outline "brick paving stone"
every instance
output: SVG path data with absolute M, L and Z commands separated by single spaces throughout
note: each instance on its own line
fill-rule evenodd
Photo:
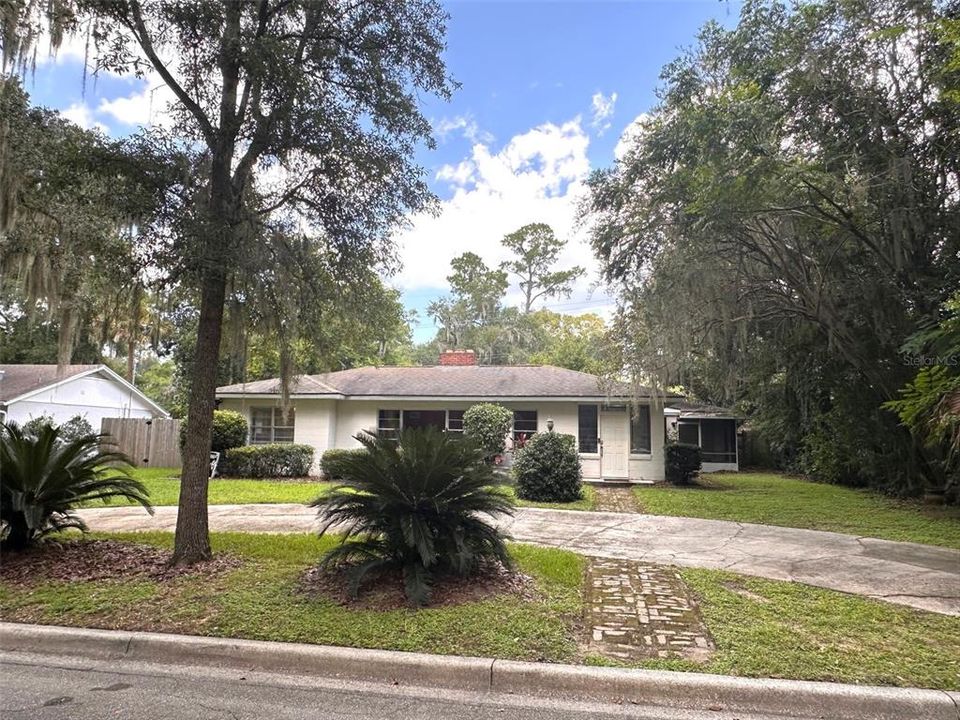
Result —
M 685 585 L 673 568 L 639 563 L 625 560 L 596 558 L 591 561 L 587 571 L 586 588 L 587 601 L 585 613 L 588 639 L 586 649 L 588 653 L 626 661 L 636 661 L 652 658 L 681 658 L 704 662 L 711 655 L 715 646 Z
M 595 485 L 596 510 L 605 512 L 628 513 L 635 513 L 640 511 L 631 487 L 627 486 Z

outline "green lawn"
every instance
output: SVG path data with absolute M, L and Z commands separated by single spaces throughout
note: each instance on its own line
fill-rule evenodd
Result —
M 929 507 L 916 502 L 899 501 L 872 492 L 807 481 L 775 474 L 737 473 L 704 476 L 698 486 L 687 488 L 664 486 L 638 486 L 633 489 L 644 512 L 652 514 L 717 519 L 831 531 L 856 535 L 960 548 L 960 508 Z
M 215 478 L 210 481 L 209 490 L 209 504 L 296 503 L 308 503 L 331 485 L 327 482 L 295 480 L 232 479 Z M 145 484 L 150 494 L 151 502 L 155 505 L 177 505 L 179 496 L 179 468 L 137 468 L 134 472 L 135 477 Z
M 517 499 L 515 487 L 507 485 L 503 488 L 520 507 L 532 507 L 567 510 L 594 510 L 596 503 L 596 491 L 594 487 L 588 484 L 583 484 L 583 499 L 568 503 L 554 503 L 536 502 Z
M 46 582 L 28 590 L 13 590 L 0 584 L 0 615 L 5 620 L 117 629 L 138 629 L 230 637 L 533 660 L 562 661 L 575 656 L 577 644 L 571 629 L 581 610 L 582 559 L 571 552 L 517 545 L 510 549 L 521 571 L 535 579 L 540 598 L 533 601 L 509 594 L 450 607 L 386 610 L 347 608 L 327 599 L 312 599 L 297 589 L 303 571 L 314 564 L 336 540 L 308 535 L 258 535 L 237 533 L 211 535 L 215 552 L 227 551 L 243 557 L 243 566 L 216 577 L 183 577 L 162 583 L 150 581 Z M 101 536 L 171 547 L 173 536 L 167 532 Z
M 716 644 L 717 652 L 704 666 L 681 660 L 659 660 L 643 663 L 644 667 L 672 670 L 686 670 L 752 677 L 768 677 L 960 690 L 960 618 L 930 613 L 797 583 L 766 580 L 716 570 L 682 569 L 679 574 L 697 597 L 703 618 Z M 613 664 L 594 658 L 586 659 L 590 664 Z
M 24 589 L 0 584 L 0 618 L 7 621 L 168 632 L 556 662 L 616 664 L 596 657 L 584 656 L 580 650 L 584 559 L 565 551 L 520 545 L 510 545 L 520 570 L 535 579 L 536 599 L 507 595 L 448 607 L 388 610 L 346 608 L 331 600 L 308 597 L 298 589 L 298 579 L 334 540 L 306 535 L 235 534 L 212 534 L 215 552 L 230 552 L 243 560 L 239 567 L 214 577 L 188 576 L 162 582 L 149 580 L 61 582 L 43 581 Z M 960 690 L 960 618 L 944 616 L 803 585 L 751 578 L 720 571 L 684 569 L 679 572 L 697 598 L 706 624 L 717 645 L 717 653 L 704 664 L 678 660 L 648 660 L 642 667 L 742 675 Z M 100 536 L 169 547 L 173 536 L 165 532 Z
M 276 480 L 215 478 L 210 481 L 209 504 L 286 503 L 307 503 L 333 485 L 329 482 L 297 480 L 280 481 Z M 179 496 L 179 468 L 136 468 L 133 475 L 147 486 L 153 505 L 177 505 Z M 592 510 L 595 505 L 595 491 L 592 486 L 584 485 L 584 499 L 570 503 L 539 503 L 517 500 L 514 487 L 504 486 L 505 491 L 521 506 L 576 510 Z

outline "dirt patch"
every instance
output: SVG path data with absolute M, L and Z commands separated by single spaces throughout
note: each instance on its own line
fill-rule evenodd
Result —
M 728 590 L 745 598 L 761 604 L 769 604 L 770 600 L 758 594 L 751 591 L 740 584 L 735 582 L 722 582 L 721 585 Z
M 312 598 L 323 598 L 332 600 L 342 606 L 359 609 L 392 610 L 410 608 L 404 592 L 402 573 L 398 570 L 370 573 L 362 585 L 357 598 L 351 598 L 348 593 L 347 569 L 321 569 L 314 567 L 304 572 L 299 585 L 299 590 Z M 509 595 L 529 600 L 538 599 L 533 578 L 503 567 L 500 563 L 483 563 L 477 574 L 467 577 L 447 576 L 436 581 L 433 587 L 429 607 L 445 607 L 486 600 L 500 596 Z
M 220 552 L 210 561 L 187 567 L 168 567 L 171 551 L 151 546 L 112 540 L 80 540 L 65 542 L 48 541 L 23 552 L 5 554 L 0 569 L 0 582 L 15 587 L 23 587 L 49 581 L 71 582 L 123 580 L 138 578 L 165 581 L 184 576 L 195 575 L 213 576 L 240 566 L 243 562 L 238 557 Z

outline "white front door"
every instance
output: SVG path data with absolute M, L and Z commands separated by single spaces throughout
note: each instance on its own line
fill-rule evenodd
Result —
M 628 479 L 628 459 L 629 439 L 628 412 L 622 411 L 605 411 L 601 413 L 601 438 L 602 442 L 601 475 L 602 479 Z

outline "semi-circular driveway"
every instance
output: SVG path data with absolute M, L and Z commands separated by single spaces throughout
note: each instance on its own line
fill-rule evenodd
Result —
M 637 514 L 551 510 L 523 508 L 502 524 L 514 540 L 571 550 L 590 556 L 621 558 L 668 565 L 720 569 L 778 580 L 788 580 L 861 595 L 949 615 L 960 615 L 960 551 L 912 543 L 897 542 L 818 531 L 724 521 Z M 269 532 L 310 532 L 318 527 L 313 510 L 298 504 L 262 504 L 258 505 L 222 505 L 209 507 L 210 529 L 216 531 Z M 139 507 L 85 509 L 79 513 L 93 531 L 174 530 L 177 507 L 158 507 L 152 517 Z

